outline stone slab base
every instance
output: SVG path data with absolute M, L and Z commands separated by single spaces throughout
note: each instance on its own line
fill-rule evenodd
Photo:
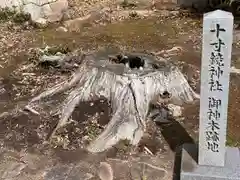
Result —
M 180 175 L 180 179 L 183 180 L 240 180 L 240 148 L 226 147 L 226 153 L 225 165 L 224 167 L 202 166 L 198 165 L 196 160 L 198 159 L 198 149 L 196 145 L 192 144 L 186 144 L 183 146 L 182 153 L 181 166 Z

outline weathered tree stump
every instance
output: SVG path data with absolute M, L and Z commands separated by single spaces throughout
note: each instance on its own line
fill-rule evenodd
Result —
M 38 96 L 32 99 L 28 106 L 42 99 L 65 91 L 69 91 L 68 96 L 62 105 L 61 116 L 59 122 L 52 135 L 53 138 L 58 129 L 66 125 L 77 104 L 82 101 L 90 101 L 98 99 L 102 97 L 106 98 L 111 104 L 112 113 L 112 117 L 105 129 L 87 148 L 90 152 L 101 152 L 113 146 L 121 139 L 128 139 L 132 145 L 136 145 L 140 140 L 145 129 L 145 121 L 148 115 L 149 110 L 149 106 L 156 98 L 163 97 L 164 93 L 168 92 L 171 95 L 170 102 L 178 105 L 187 102 L 192 102 L 198 96 L 189 85 L 187 81 L 179 70 L 178 68 L 164 60 L 158 60 L 153 56 L 141 54 L 133 54 L 129 56 L 107 59 L 99 59 L 93 55 L 87 55 L 83 61 L 75 74 L 73 74 L 69 81 L 63 82 L 48 90 L 42 93 Z

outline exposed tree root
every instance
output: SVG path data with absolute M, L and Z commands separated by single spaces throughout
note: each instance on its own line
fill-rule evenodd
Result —
M 76 73 L 71 77 L 69 81 L 63 82 L 48 90 L 33 99 L 28 106 L 33 103 L 47 97 L 52 96 L 55 94 L 70 90 L 68 96 L 62 105 L 61 117 L 55 129 L 52 134 L 51 138 L 53 138 L 57 130 L 64 126 L 68 123 L 69 119 L 78 103 L 82 101 L 91 101 L 103 97 L 111 102 L 112 112 L 112 117 L 109 123 L 103 132 L 87 147 L 90 152 L 101 152 L 115 145 L 119 140 L 124 139 L 130 140 L 130 143 L 136 145 L 140 140 L 145 129 L 145 120 L 147 117 L 149 109 L 149 104 L 160 95 L 163 95 L 167 90 L 171 95 L 171 103 L 180 105 L 185 102 L 192 102 L 198 96 L 191 88 L 181 72 L 174 66 L 165 62 L 152 61 L 146 57 L 142 57 L 145 62 L 144 68 L 142 70 L 138 69 L 132 69 L 128 68 L 123 64 L 115 64 L 108 61 L 102 61 L 94 59 L 91 55 L 85 59 Z

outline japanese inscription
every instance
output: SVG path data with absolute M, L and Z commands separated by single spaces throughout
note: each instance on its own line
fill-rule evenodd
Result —
M 223 91 L 223 85 L 221 81 L 221 78 L 224 72 L 224 61 L 222 52 L 222 48 L 223 48 L 225 44 L 223 40 L 221 38 L 221 33 L 226 33 L 226 30 L 220 26 L 217 22 L 215 28 L 210 30 L 210 32 L 215 34 L 214 42 L 210 43 L 210 47 L 211 45 L 213 47 L 211 53 L 209 61 L 210 61 L 208 70 L 209 72 L 209 91 L 213 92 L 214 91 Z M 207 149 L 210 151 L 215 152 L 219 152 L 219 139 L 220 141 L 219 132 L 220 128 L 219 123 L 219 119 L 221 118 L 221 114 L 219 110 L 220 110 L 222 102 L 221 99 L 217 99 L 214 97 L 209 96 L 211 97 L 208 97 L 208 113 L 207 111 L 208 117 L 208 124 L 206 132 L 206 137 Z

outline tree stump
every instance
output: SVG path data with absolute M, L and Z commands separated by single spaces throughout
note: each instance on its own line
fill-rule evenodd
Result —
M 113 146 L 120 140 L 128 139 L 132 145 L 137 145 L 143 135 L 146 126 L 145 121 L 149 112 L 149 105 L 156 99 L 162 99 L 166 93 L 172 95 L 168 102 L 177 105 L 194 101 L 198 96 L 189 85 L 183 74 L 179 70 L 178 68 L 164 59 L 158 59 L 154 56 L 139 53 L 135 54 L 130 54 L 114 56 L 110 58 L 100 59 L 96 56 L 92 55 L 86 55 L 79 68 L 71 77 L 68 81 L 60 83 L 32 99 L 28 105 L 35 103 L 44 98 L 52 96 L 57 93 L 69 92 L 68 96 L 62 104 L 61 115 L 58 124 L 52 134 L 51 139 L 58 129 L 66 125 L 77 104 L 82 101 L 92 101 L 104 97 L 111 103 L 112 117 L 110 121 L 104 130 L 87 148 L 89 152 L 101 152 Z

